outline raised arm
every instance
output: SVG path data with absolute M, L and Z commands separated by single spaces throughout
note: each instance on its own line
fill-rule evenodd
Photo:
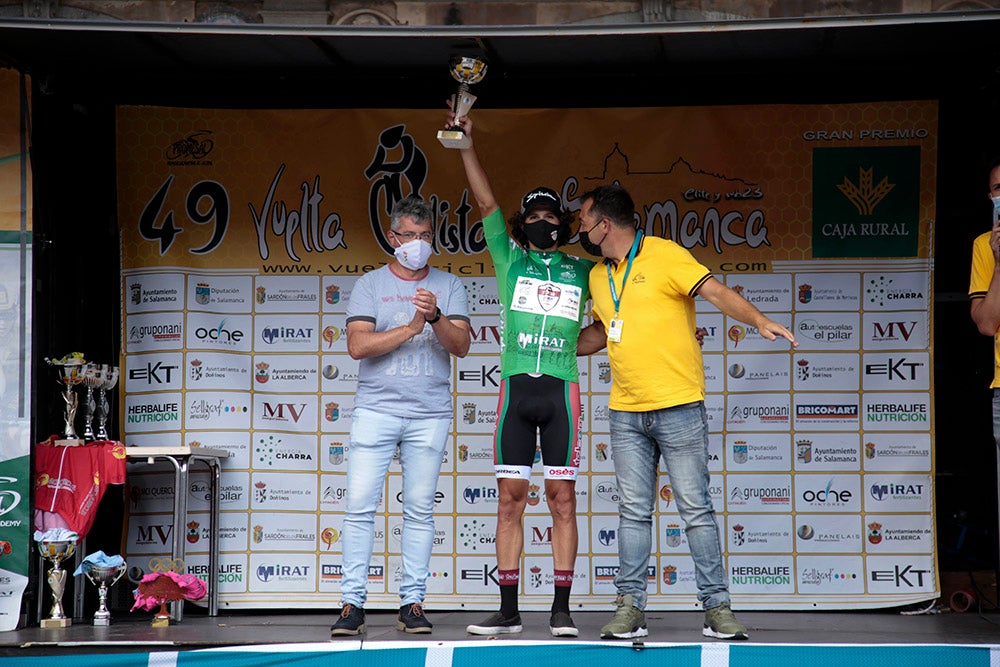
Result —
M 471 192 L 476 201 L 482 217 L 486 217 L 497 209 L 498 205 L 486 173 L 480 161 L 473 141 L 471 147 L 464 149 L 460 149 L 464 167 Z M 472 141 L 473 124 L 469 116 L 456 118 L 453 113 L 449 113 L 449 127 L 457 124 Z

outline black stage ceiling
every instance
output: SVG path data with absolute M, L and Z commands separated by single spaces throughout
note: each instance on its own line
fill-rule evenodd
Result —
M 490 105 L 563 106 L 583 98 L 591 106 L 629 106 L 639 104 L 838 100 L 862 98 L 942 97 L 941 91 L 965 85 L 988 85 L 1000 62 L 995 36 L 1000 32 L 1000 11 L 703 23 L 498 27 L 454 26 L 447 27 L 287 26 L 142 23 L 11 19 L 0 21 L 0 63 L 32 73 L 41 87 L 116 103 L 278 106 L 358 106 L 359 100 L 373 104 L 390 102 L 399 107 L 437 105 L 450 80 L 445 70 L 449 55 L 463 50 L 486 54 L 491 70 L 480 89 L 495 92 L 482 100 Z

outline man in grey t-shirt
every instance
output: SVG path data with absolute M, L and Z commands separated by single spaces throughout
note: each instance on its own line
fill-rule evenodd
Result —
M 343 526 L 343 574 L 341 586 L 342 613 L 331 628 L 331 636 L 356 635 L 364 632 L 367 577 L 374 543 L 374 516 L 382 495 L 386 473 L 398 446 L 401 466 L 403 514 L 401 604 L 396 628 L 409 633 L 429 633 L 433 627 L 422 610 L 434 534 L 433 511 L 439 471 L 453 419 L 449 356 L 465 357 L 471 342 L 467 295 L 457 276 L 427 266 L 433 235 L 431 209 L 421 198 L 407 197 L 396 203 L 391 214 L 389 240 L 395 248 L 395 259 L 388 265 L 363 276 L 355 285 L 347 310 L 347 340 L 350 356 L 361 360 L 348 454 L 347 508 Z

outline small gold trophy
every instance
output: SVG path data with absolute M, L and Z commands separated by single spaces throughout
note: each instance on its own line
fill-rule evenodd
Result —
M 453 99 L 452 108 L 457 118 L 466 116 L 472 107 L 477 98 L 469 92 L 469 86 L 480 82 L 485 76 L 488 67 L 484 60 L 475 57 L 455 55 L 450 60 L 450 72 L 453 78 L 459 82 L 458 89 Z M 438 131 L 437 138 L 446 148 L 454 148 L 458 149 L 471 147 L 471 141 L 457 124 L 448 129 Z

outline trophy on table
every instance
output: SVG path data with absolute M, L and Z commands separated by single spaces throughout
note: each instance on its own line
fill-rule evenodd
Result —
M 99 609 L 94 613 L 93 626 L 109 626 L 111 615 L 107 607 L 107 600 L 108 588 L 119 580 L 125 573 L 127 569 L 126 563 L 120 555 L 107 557 L 102 550 L 86 557 L 80 565 L 74 574 L 84 574 L 94 585 L 98 587 Z
M 53 360 L 46 358 L 46 362 L 57 369 L 59 376 L 57 381 L 63 386 L 62 397 L 65 404 L 64 411 L 64 420 L 63 439 L 70 441 L 79 441 L 80 439 L 75 430 L 74 425 L 78 404 L 78 397 L 73 387 L 84 381 L 86 363 L 81 353 L 73 353 L 62 358 Z
M 453 99 L 452 108 L 457 118 L 466 116 L 477 98 L 469 92 L 469 86 L 479 82 L 484 78 L 487 68 L 487 63 L 480 58 L 456 55 L 450 58 L 450 72 L 453 78 L 459 82 L 458 89 Z M 438 131 L 437 138 L 446 148 L 467 148 L 471 145 L 471 141 L 457 124 L 448 129 Z
M 95 435 L 92 425 L 96 408 L 94 390 L 103 386 L 105 379 L 105 374 L 110 367 L 106 364 L 86 363 L 84 367 L 83 377 L 80 383 L 85 387 L 83 403 L 83 419 L 84 423 L 83 438 L 87 443 L 95 440 Z
M 41 620 L 41 628 L 58 628 L 69 627 L 72 623 L 72 619 L 68 618 L 63 611 L 62 600 L 68 572 L 60 567 L 61 562 L 73 555 L 78 537 L 76 533 L 63 529 L 53 529 L 44 533 L 36 532 L 35 537 L 41 556 L 52 564 L 47 576 L 47 581 L 52 593 L 52 605 L 49 617 Z
M 109 412 L 109 403 L 107 397 L 107 392 L 114 388 L 119 378 L 119 366 L 106 366 L 106 371 L 104 375 L 102 384 L 98 387 L 97 396 L 97 402 L 95 416 L 97 427 L 95 434 L 97 440 L 108 440 L 108 433 L 106 429 L 106 423 Z

